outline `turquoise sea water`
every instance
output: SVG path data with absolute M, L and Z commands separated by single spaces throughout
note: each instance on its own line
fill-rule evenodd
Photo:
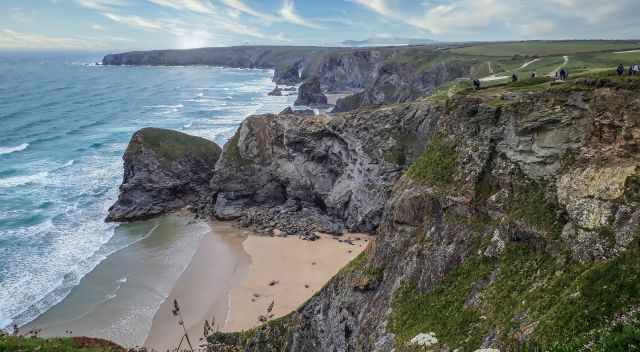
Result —
M 118 226 L 104 223 L 107 209 L 117 197 L 117 190 L 122 178 L 122 155 L 131 135 L 138 129 L 149 126 L 169 128 L 204 137 L 222 144 L 232 135 L 240 122 L 249 114 L 279 111 L 291 102 L 292 97 L 269 97 L 265 94 L 273 87 L 271 71 L 212 68 L 208 67 L 107 67 L 91 65 L 102 57 L 94 54 L 13 54 L 0 52 L 0 329 L 14 323 L 24 325 L 62 300 L 81 279 L 108 256 L 139 239 L 134 236 L 114 236 Z

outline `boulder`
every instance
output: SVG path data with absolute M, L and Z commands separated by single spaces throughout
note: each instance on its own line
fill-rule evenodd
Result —
M 110 209 L 106 221 L 111 222 L 127 222 L 147 219 L 187 207 L 200 207 L 205 201 L 206 195 L 210 193 L 209 182 L 213 175 L 213 171 L 222 149 L 214 143 L 205 139 L 170 130 L 154 128 L 145 128 L 134 134 L 123 157 L 124 163 L 124 177 L 118 200 Z
M 298 97 L 294 105 L 298 106 L 302 105 L 309 106 L 326 106 L 328 101 L 326 95 L 322 92 L 320 80 L 316 76 L 304 82 L 300 87 L 298 91 Z
M 270 96 L 282 96 L 282 89 L 277 86 L 269 93 L 267 94 Z

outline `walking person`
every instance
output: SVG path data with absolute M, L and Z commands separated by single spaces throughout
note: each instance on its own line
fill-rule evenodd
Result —
M 518 81 L 518 77 L 514 72 L 512 75 L 512 82 L 516 82 Z
M 621 64 L 617 67 L 616 71 L 618 75 L 618 76 L 622 76 L 623 75 L 625 70 L 623 65 Z
M 567 72 L 563 67 L 560 71 L 559 76 L 560 74 L 560 80 L 562 81 L 566 81 L 566 80 L 568 76 Z

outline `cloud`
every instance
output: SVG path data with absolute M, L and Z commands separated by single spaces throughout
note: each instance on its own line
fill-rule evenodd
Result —
M 94 24 L 90 27 L 94 30 L 97 31 L 104 31 L 105 29 L 104 27 L 98 24 Z
M 112 13 L 103 13 L 103 15 L 113 21 L 131 26 L 140 28 L 147 31 L 160 31 L 166 29 L 159 22 L 147 19 L 142 17 L 136 16 L 120 15 Z
M 0 30 L 0 48 L 43 49 L 92 49 L 105 48 L 109 47 L 108 38 L 101 38 L 101 40 L 66 37 L 57 37 L 28 33 L 14 31 L 10 29 Z
M 302 17 L 296 13 L 295 9 L 295 5 L 293 0 L 284 0 L 282 7 L 279 12 L 279 13 L 285 21 L 301 26 L 316 29 L 323 29 L 323 27 L 309 20 Z
M 75 0 L 79 5 L 87 8 L 102 11 L 111 11 L 115 7 L 123 6 L 129 3 L 125 0 Z
M 204 0 L 146 0 L 152 3 L 157 5 L 172 8 L 178 10 L 185 10 L 205 14 L 214 14 L 215 12 L 214 8 L 208 1 Z
M 468 31 L 481 29 L 489 27 L 493 21 L 501 19 L 508 19 L 515 11 L 515 6 L 508 4 L 502 0 L 462 0 L 433 6 L 429 8 L 424 15 L 417 17 L 408 17 L 406 21 L 410 24 L 435 34 L 445 34 L 451 32 Z
M 355 3 L 365 7 L 372 11 L 377 13 L 386 17 L 395 17 L 395 15 L 390 8 L 385 0 L 351 0 Z
M 223 4 L 230 8 L 235 10 L 264 20 L 270 22 L 274 22 L 280 20 L 276 17 L 254 9 L 240 0 L 221 0 Z

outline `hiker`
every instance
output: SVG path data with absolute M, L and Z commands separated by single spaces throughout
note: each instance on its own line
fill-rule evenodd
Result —
M 634 67 L 634 76 L 636 75 L 640 75 L 640 65 L 636 64 L 632 67 Z
M 518 77 L 514 72 L 512 75 L 512 82 L 516 82 L 518 81 Z
M 536 78 L 536 72 L 532 72 L 531 75 L 532 80 L 534 78 Z
M 618 76 L 622 76 L 623 75 L 625 70 L 623 65 L 621 63 L 617 68 L 616 73 L 617 71 Z
M 629 67 L 628 74 L 629 76 L 633 76 L 634 71 L 633 70 L 633 65 L 630 65 Z
M 473 81 L 474 88 L 477 90 L 480 89 L 481 82 L 479 81 L 481 80 L 475 79 Z
M 566 81 L 568 77 L 568 73 L 567 72 L 563 67 L 560 71 L 560 80 L 562 81 Z
M 556 71 L 555 74 L 555 79 L 556 81 L 559 80 L 559 71 Z

